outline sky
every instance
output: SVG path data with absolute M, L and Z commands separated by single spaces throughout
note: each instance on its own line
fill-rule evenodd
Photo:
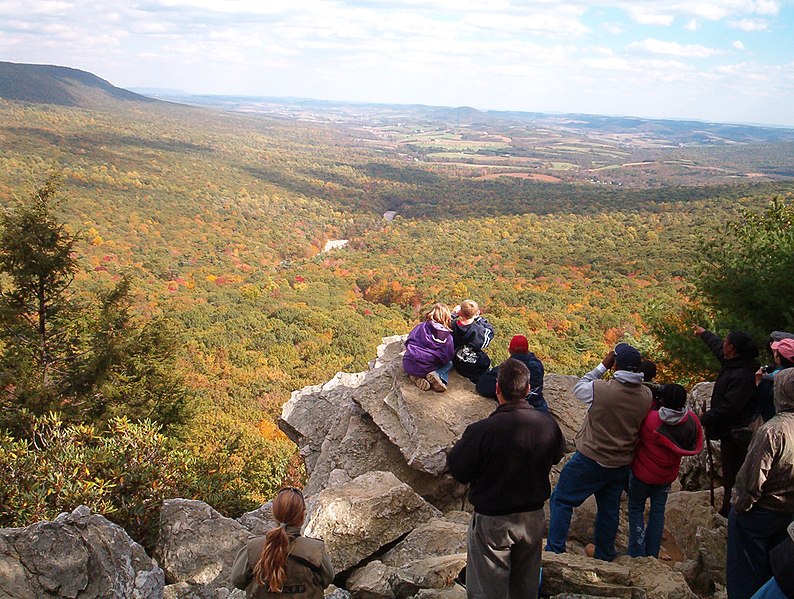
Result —
M 583 113 L 794 126 L 794 0 L 293 0 L 0 0 L 0 60 L 67 66 L 86 70 L 124 88 L 160 88 L 198 94 L 292 97 L 361 102 L 422 104 L 536 112 Z

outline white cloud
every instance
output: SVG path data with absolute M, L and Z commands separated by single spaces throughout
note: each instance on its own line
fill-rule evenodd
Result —
M 728 25 L 733 28 L 748 32 L 761 31 L 768 29 L 768 24 L 766 20 L 760 19 L 753 19 L 746 18 L 728 22 Z
M 645 25 L 670 26 L 674 20 L 674 16 L 670 14 L 666 14 L 655 12 L 651 12 L 640 6 L 629 8 L 628 13 L 630 18 L 636 22 Z
M 601 24 L 601 28 L 608 33 L 616 36 L 621 34 L 624 32 L 624 28 L 622 24 L 618 23 L 610 22 L 606 22 Z
M 689 31 L 697 31 L 701 27 L 696 19 L 690 19 L 692 20 L 688 21 L 684 27 Z
M 686 45 L 675 42 L 668 42 L 662 41 L 652 38 L 647 38 L 645 41 L 629 44 L 626 49 L 631 52 L 637 52 L 691 58 L 707 58 L 721 53 L 718 49 L 710 48 L 697 44 L 688 44 Z
M 740 40 L 736 40 L 732 42 L 732 47 L 738 50 L 742 51 L 746 50 L 746 48 L 744 44 Z

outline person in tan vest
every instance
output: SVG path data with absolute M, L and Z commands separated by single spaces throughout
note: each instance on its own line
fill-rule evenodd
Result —
M 247 599 L 261 599 L 281 597 L 287 595 L 296 599 L 322 599 L 326 587 L 332 582 L 334 575 L 332 563 L 325 550 L 323 541 L 301 536 L 300 530 L 305 518 L 305 502 L 301 491 L 293 486 L 281 489 L 273 501 L 272 510 L 273 517 L 278 525 L 264 535 L 251 538 L 238 552 L 232 568 L 231 581 L 236 588 L 245 590 Z
M 564 553 L 573 510 L 593 494 L 596 498 L 597 510 L 594 530 L 595 558 L 611 562 L 616 556 L 614 543 L 617 532 L 621 494 L 625 488 L 641 425 L 652 405 L 652 392 L 643 382 L 643 375 L 640 371 L 641 354 L 632 346 L 622 343 L 607 353 L 599 365 L 580 379 L 574 388 L 574 395 L 589 407 L 581 429 L 575 439 L 577 451 L 564 467 L 550 499 L 550 516 L 546 550 L 558 553 Z M 609 369 L 614 371 L 611 380 L 600 380 Z

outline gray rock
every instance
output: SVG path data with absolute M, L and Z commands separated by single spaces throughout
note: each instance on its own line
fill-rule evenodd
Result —
M 322 444 L 330 429 L 338 420 L 343 410 L 349 405 L 351 395 L 364 379 L 367 373 L 338 373 L 334 378 L 322 385 L 312 386 L 293 392 L 289 401 L 283 406 L 281 416 L 278 421 L 278 427 L 299 447 L 308 471 L 311 472 L 320 453 Z
M 248 512 L 237 518 L 237 522 L 247 529 L 251 536 L 259 536 L 264 535 L 267 531 L 276 526 L 275 520 L 272 515 L 272 501 L 270 501 L 255 510 Z
M 389 472 L 371 472 L 358 477 L 347 484 L 327 489 L 315 496 L 308 502 L 309 512 L 304 535 L 325 540 L 327 549 L 337 571 L 344 571 L 364 560 L 386 545 L 398 539 L 420 524 L 440 515 L 439 511 L 416 494 L 412 489 Z
M 400 567 L 415 561 L 431 557 L 444 556 L 466 552 L 466 539 L 468 523 L 451 522 L 443 518 L 435 518 L 419 526 L 409 533 L 407 537 L 380 558 L 384 564 L 395 567 Z M 467 519 L 471 517 L 467 514 Z
M 462 503 L 466 488 L 447 475 L 435 476 L 410 467 L 401 452 L 375 424 L 370 416 L 355 403 L 351 402 L 340 410 L 337 422 L 329 429 L 304 490 L 307 495 L 312 495 L 327 487 L 343 484 L 362 474 L 372 471 L 390 471 L 428 501 L 440 509 L 459 507 Z
M 696 599 L 696 595 L 689 588 L 683 575 L 654 558 L 638 558 L 620 557 L 611 563 L 571 553 L 558 554 L 543 552 L 543 569 L 542 592 L 550 596 L 561 595 L 632 598 L 639 597 L 650 599 Z
M 348 579 L 347 584 L 348 590 L 358 599 L 392 599 L 394 596 L 389 580 L 390 576 L 396 572 L 396 568 L 383 564 L 381 561 L 375 560 L 354 571 Z
M 466 552 L 452 555 L 430 557 L 412 562 L 400 568 L 389 576 L 389 583 L 396 598 L 401 599 L 407 599 L 416 595 L 421 589 L 444 589 L 453 585 L 456 577 L 466 563 Z
M 450 373 L 448 389 L 444 394 L 418 390 L 402 369 L 401 353 L 403 337 L 384 339 L 384 344 L 378 348 L 379 356 L 365 379 L 352 395 L 352 399 L 368 413 L 378 427 L 402 453 L 408 465 L 420 471 L 439 476 L 446 472 L 446 454 L 470 423 L 485 417 L 495 409 L 494 401 L 475 394 L 473 383 L 461 377 L 454 372 Z
M 139 544 L 132 541 L 123 529 L 97 514 L 92 514 L 87 507 L 81 506 L 69 513 L 63 513 L 51 522 L 43 521 L 24 528 L 0 529 L 0 596 L 16 599 L 50 596 L 87 599 L 125 598 L 142 599 L 163 597 L 164 573 Z
M 161 530 L 156 551 L 169 583 L 187 583 L 204 593 L 211 593 L 218 589 L 231 589 L 229 579 L 233 562 L 238 550 L 247 540 L 249 532 L 243 525 L 232 519 L 224 517 L 205 503 L 192 500 L 174 499 L 164 501 L 161 512 Z
M 558 423 L 566 439 L 567 452 L 575 452 L 574 439 L 581 427 L 587 411 L 586 406 L 575 398 L 573 394 L 573 388 L 580 377 L 568 375 L 546 374 L 544 378 L 544 387 L 543 392 L 551 413 Z

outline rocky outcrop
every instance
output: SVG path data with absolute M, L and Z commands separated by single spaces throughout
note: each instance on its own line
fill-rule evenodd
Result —
M 249 531 L 237 521 L 224 517 L 205 503 L 193 500 L 176 499 L 164 501 L 161 512 L 161 531 L 156 550 L 156 554 L 165 573 L 167 583 L 176 587 L 169 590 L 173 597 L 185 598 L 192 597 L 215 597 L 214 590 L 219 589 L 228 589 L 232 564 L 237 552 L 249 536 Z
M 543 553 L 543 575 L 542 590 L 543 594 L 552 595 L 567 593 L 597 597 L 614 597 L 630 599 L 637 597 L 645 597 L 649 599 L 695 599 L 696 597 L 687 584 L 683 574 L 673 570 L 668 566 L 653 558 L 635 558 L 621 557 L 612 562 L 606 562 L 575 554 L 561 554 Z
M 0 597 L 23 599 L 38 597 L 53 597 L 89 599 L 149 599 L 163 596 L 164 573 L 139 544 L 133 542 L 123 529 L 97 514 L 92 514 L 86 506 L 80 506 L 71 512 L 62 514 L 50 522 L 40 522 L 24 528 L 0 529 Z
M 372 555 L 381 548 L 398 539 L 429 519 L 441 515 L 438 510 L 425 501 L 392 473 L 375 471 L 365 474 L 345 484 L 322 491 L 309 502 L 309 513 L 305 529 L 306 536 L 325 539 L 327 550 L 337 571 L 344 571 Z
M 304 534 L 324 539 L 335 566 L 338 586 L 329 596 L 371 599 L 463 599 L 466 591 L 455 581 L 466 561 L 466 535 L 470 517 L 464 489 L 445 472 L 446 454 L 470 423 L 488 416 L 497 404 L 476 394 L 471 383 L 452 372 L 447 393 L 420 392 L 401 370 L 402 337 L 385 338 L 367 372 L 336 375 L 329 383 L 296 391 L 283 409 L 280 426 L 298 445 L 307 465 L 308 481 L 304 488 L 308 509 Z M 274 526 L 271 502 L 236 519 L 225 518 L 203 502 L 176 499 L 164 502 L 156 554 L 162 570 L 116 527 L 82 508 L 32 527 L 0 531 L 0 599 L 45 596 L 76 597 L 164 597 L 168 599 L 243 599 L 244 593 L 231 587 L 229 577 L 234 557 L 250 535 L 261 535 Z M 611 564 L 585 557 L 585 546 L 592 538 L 596 504 L 592 498 L 574 511 L 566 554 L 543 553 L 543 594 L 559 597 L 623 597 L 684 598 L 721 592 L 725 577 L 725 522 L 710 505 L 708 491 L 670 493 L 661 559 L 621 557 Z M 544 395 L 572 450 L 586 410 L 571 394 L 578 377 L 546 375 Z M 705 453 L 683 466 L 683 488 L 706 488 Z M 624 503 L 617 543 L 620 550 L 626 547 L 626 513 Z M 709 385 L 695 387 L 692 402 L 711 395 Z M 552 483 L 556 481 L 564 461 L 552 469 Z
M 447 392 L 440 394 L 419 390 L 403 372 L 401 360 L 404 336 L 385 338 L 367 373 L 339 374 L 325 385 L 309 387 L 295 392 L 283 409 L 278 425 L 300 447 L 309 476 L 305 490 L 309 496 L 329 487 L 345 483 L 369 471 L 389 471 L 438 508 L 444 510 L 460 508 L 464 505 L 465 489 L 446 474 L 446 454 L 468 424 L 485 417 L 495 409 L 496 403 L 475 393 L 473 383 L 452 372 Z M 544 392 L 552 412 L 558 420 L 570 446 L 584 416 L 584 407 L 570 394 L 577 377 L 555 375 L 547 375 Z

